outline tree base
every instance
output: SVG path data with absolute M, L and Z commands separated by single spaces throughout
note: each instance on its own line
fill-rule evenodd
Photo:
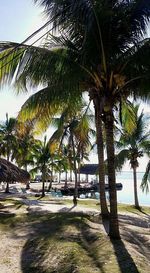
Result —
M 119 235 L 109 234 L 107 235 L 109 236 L 111 240 L 116 240 L 114 241 L 118 240 L 122 240 L 121 239 L 120 233 Z
M 109 212 L 107 213 L 100 213 L 101 216 L 104 221 L 106 219 L 107 221 L 110 217 L 110 213 Z
M 138 210 L 140 211 L 141 209 L 142 208 L 138 205 L 133 206 Z
M 73 202 L 74 206 L 77 206 L 77 197 L 75 196 L 73 196 Z

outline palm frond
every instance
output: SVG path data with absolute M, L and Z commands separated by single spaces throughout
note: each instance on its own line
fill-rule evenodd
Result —
M 143 177 L 142 181 L 141 186 L 140 186 L 143 192 L 145 191 L 147 194 L 149 192 L 149 188 L 150 178 L 150 161 L 149 161 L 146 168 L 146 171 Z
M 29 86 L 34 87 L 39 84 L 48 85 L 54 85 L 57 83 L 64 89 L 71 90 L 73 85 L 75 90 L 79 89 L 79 78 L 81 80 L 81 74 L 83 73 L 80 68 L 68 55 L 69 54 L 65 48 L 56 48 L 50 49 L 44 48 L 25 45 L 21 45 L 14 43 L 9 42 L 5 42 L 0 44 L 0 58 L 5 55 L 6 57 L 0 63 L 0 75 L 1 85 L 6 84 L 10 84 L 12 81 L 15 82 L 15 86 L 19 88 L 19 91 L 24 90 Z M 16 50 L 7 56 L 7 55 L 16 45 L 18 46 Z
M 116 170 L 120 171 L 127 160 L 128 158 L 129 150 L 127 149 L 125 149 L 121 151 L 116 155 L 115 156 L 115 166 Z

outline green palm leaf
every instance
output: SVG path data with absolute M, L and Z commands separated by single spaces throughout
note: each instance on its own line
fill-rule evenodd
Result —
M 141 185 L 141 188 L 144 193 L 144 190 L 147 194 L 149 192 L 149 188 L 150 178 L 150 161 L 149 161 L 146 168 L 146 171 L 143 177 Z

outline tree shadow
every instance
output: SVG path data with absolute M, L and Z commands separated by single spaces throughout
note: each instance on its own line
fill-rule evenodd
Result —
M 94 222 L 94 216 L 87 215 L 80 212 L 71 212 L 48 213 L 43 211 L 41 212 L 29 212 L 25 218 L 18 220 L 16 224 L 15 214 L 3 216 L 4 220 L 2 221 L 6 224 L 7 222 L 15 225 L 12 231 L 15 239 L 20 238 L 27 239 L 22 250 L 21 257 L 21 267 L 23 273 L 68 273 L 77 272 L 80 267 L 79 261 L 82 255 L 87 262 L 90 261 L 93 266 L 93 271 L 86 271 L 89 272 L 97 272 L 106 273 L 106 262 L 110 261 L 111 253 L 111 248 L 114 250 L 119 267 L 121 273 L 137 273 L 139 272 L 131 256 L 122 241 L 117 241 L 111 240 L 111 245 L 109 237 L 100 232 L 100 227 L 98 230 L 98 226 L 102 223 L 100 218 Z M 126 240 L 134 244 L 136 239 L 140 240 L 139 248 L 141 248 L 141 253 L 145 250 L 142 246 L 142 239 L 138 237 L 141 234 L 133 233 L 130 234 L 130 229 L 126 236 Z
M 111 248 L 110 241 L 115 253 L 117 262 L 121 273 L 137 273 L 139 272 L 131 256 L 125 246 L 122 240 L 111 240 L 103 234 L 98 229 L 93 227 L 93 217 L 82 213 L 70 212 L 68 213 L 60 212 L 46 215 L 41 214 L 37 216 L 34 214 L 29 215 L 32 219 L 31 231 L 29 237 L 22 250 L 21 263 L 23 273 L 50 273 L 54 272 L 60 273 L 64 272 L 67 273 L 78 272 L 79 264 L 80 257 L 83 253 L 83 258 L 90 260 L 93 267 L 93 272 L 99 272 L 103 273 L 107 272 L 105 265 L 110 259 Z M 66 249 L 65 255 L 62 250 L 62 249 Z M 54 262 L 49 262 L 51 260 Z M 106 249 L 107 246 L 108 252 Z
M 2 226 L 8 228 L 6 229 L 13 227 L 15 222 L 15 218 L 16 214 L 14 213 L 9 212 L 11 211 L 4 209 L 6 210 L 1 211 L 0 209 L 0 223 Z
M 144 234 L 141 232 L 134 231 L 127 228 L 126 228 L 125 232 L 123 234 L 124 239 L 129 243 L 134 245 L 134 249 L 140 253 L 142 255 L 147 258 L 148 262 L 150 257 L 149 254 L 150 245 L 149 238 L 149 232 L 147 229 L 147 234 Z
M 113 246 L 118 263 L 121 273 L 137 273 L 139 272 L 134 262 L 134 261 L 126 248 L 122 240 L 114 240 L 110 238 L 110 240 Z M 104 229 L 105 229 L 106 234 L 110 235 L 109 234 L 109 220 L 107 219 L 102 219 Z M 129 216 L 125 216 L 125 218 L 123 214 L 123 217 L 127 220 L 129 220 L 130 217 Z M 133 222 L 133 219 L 132 220 Z M 135 235 L 136 237 L 136 234 Z
M 73 210 L 76 206 L 76 205 L 71 206 L 73 207 L 67 208 L 69 207 L 64 207 L 59 210 L 59 212 L 69 212 Z
M 100 272 L 104 273 L 103 267 L 103 263 L 100 263 L 94 252 L 92 254 L 90 247 L 92 242 L 93 242 L 98 238 L 94 235 L 90 234 L 89 225 L 85 222 L 90 218 L 87 216 L 85 216 L 81 213 L 63 213 L 49 214 L 48 218 L 44 220 L 45 217 L 40 218 L 43 220 L 38 223 L 32 225 L 33 230 L 31 235 L 25 244 L 22 251 L 21 260 L 21 265 L 23 273 L 27 273 L 34 272 L 42 273 L 55 272 L 60 273 L 64 272 L 67 273 L 78 272 L 76 270 L 79 265 L 78 262 L 80 255 L 80 253 L 78 258 L 78 249 L 85 254 L 88 259 L 90 258 L 95 267 Z M 55 259 L 54 266 L 51 265 L 51 269 L 46 269 L 44 261 L 48 261 L 50 259 Z M 64 253 L 66 254 L 62 253 L 62 247 L 69 250 Z M 57 268 L 55 268 L 55 264 L 57 264 Z
M 139 227 L 146 228 L 148 227 L 148 223 L 150 222 L 150 216 L 148 215 L 145 216 L 145 219 L 143 219 L 138 217 L 127 215 L 120 214 L 119 217 L 120 222 L 123 223 L 130 225 L 131 225 Z
M 140 207 L 139 210 L 142 214 L 149 216 L 150 216 L 149 214 L 144 211 L 142 207 Z
M 139 273 L 139 272 L 136 265 L 135 265 L 134 261 L 126 248 L 122 240 L 111 240 L 111 242 L 113 246 L 116 256 L 120 270 L 121 273 Z

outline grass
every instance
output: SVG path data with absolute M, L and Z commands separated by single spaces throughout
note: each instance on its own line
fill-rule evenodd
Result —
M 146 206 L 142 206 L 141 205 L 140 210 L 136 209 L 134 205 L 120 204 L 118 204 L 118 208 L 119 212 L 130 212 L 132 213 L 139 214 L 143 213 L 148 214 L 150 215 L 150 207 Z
M 19 228 L 25 227 L 25 223 L 32 231 L 25 243 L 21 255 L 21 262 L 22 272 L 27 273 L 55 273 L 70 273 L 74 272 L 87 273 L 107 272 L 116 273 L 120 273 L 120 267 L 117 261 L 113 245 L 109 239 L 100 230 L 98 224 L 93 223 L 91 217 L 83 215 L 79 213 L 59 213 L 61 214 L 35 215 L 27 215 L 26 218 L 17 218 L 16 222 L 13 221 L 13 232 L 11 228 L 12 220 L 8 216 L 8 221 L 2 223 L 6 227 L 9 221 L 10 227 L 10 232 L 12 231 L 14 237 L 14 232 L 19 235 Z M 127 257 L 123 258 L 127 260 Z
M 112 241 L 100 230 L 101 222 L 100 218 L 79 213 L 63 213 L 43 214 L 42 212 L 34 213 L 28 211 L 24 214 L 9 213 L 9 205 L 13 206 L 13 209 L 20 210 L 21 212 L 21 201 L 11 198 L 0 200 L 1 205 L 0 216 L 0 232 L 9 234 L 9 238 L 14 238 L 19 241 L 22 232 L 28 235 L 24 239 L 22 250 L 19 258 L 21 262 L 21 273 L 105 273 L 127 273 L 148 272 L 148 268 L 144 256 L 138 255 L 128 251 L 123 241 L 117 242 Z M 130 212 L 143 215 L 143 213 L 148 214 L 150 211 L 150 207 L 142 207 L 142 214 L 132 206 L 129 205 L 119 204 L 119 212 Z M 99 209 L 99 202 L 96 200 L 79 200 L 78 204 L 86 207 Z M 72 200 L 64 200 L 57 198 L 58 202 L 66 204 L 72 204 Z M 57 200 L 45 197 L 40 200 Z

